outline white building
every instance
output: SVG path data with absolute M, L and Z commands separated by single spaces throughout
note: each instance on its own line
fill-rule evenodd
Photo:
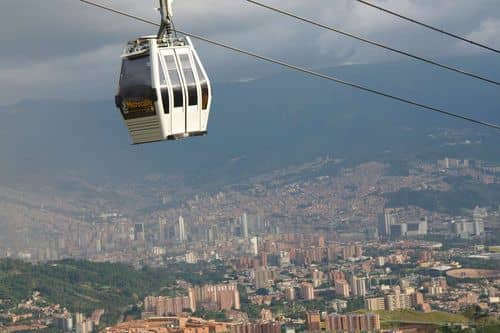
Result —
M 184 242 L 187 240 L 187 236 L 185 228 L 185 224 L 184 220 L 182 216 L 179 216 L 179 222 L 178 220 L 179 228 L 179 240 L 180 242 Z

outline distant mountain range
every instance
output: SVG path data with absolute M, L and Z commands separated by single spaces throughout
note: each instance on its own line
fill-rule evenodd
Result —
M 292 72 L 286 72 L 248 82 L 215 84 L 213 112 L 210 119 L 208 136 L 180 141 L 137 146 L 131 146 L 126 129 L 112 100 L 91 102 L 33 101 L 27 100 L 15 105 L 0 108 L 0 183 L 25 184 L 49 183 L 61 175 L 72 174 L 94 181 L 122 182 L 141 179 L 152 173 L 182 178 L 191 185 L 230 181 L 327 155 L 345 158 L 354 163 L 369 160 L 402 160 L 414 158 L 441 158 L 442 154 L 499 161 L 500 133 L 424 111 L 323 80 Z M 338 77 L 453 111 L 500 124 L 500 100 L 498 87 L 416 63 L 397 63 L 395 64 L 355 65 L 323 70 Z M 500 60 L 485 56 L 447 60 L 452 63 L 493 78 L 500 79 Z M 445 135 L 444 128 L 458 131 L 473 141 L 471 145 L 457 145 Z M 82 101 L 90 98 L 82 90 Z M 480 139 L 481 144 L 472 144 Z

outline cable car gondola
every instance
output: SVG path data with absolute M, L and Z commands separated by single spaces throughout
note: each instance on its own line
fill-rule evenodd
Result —
M 189 37 L 178 37 L 174 35 L 172 27 L 172 14 L 171 5 L 173 0 L 160 0 L 162 19 L 162 23 L 157 36 L 144 36 L 128 42 L 122 54 L 122 66 L 118 89 L 115 99 L 116 105 L 120 110 L 134 145 L 159 141 L 180 139 L 192 136 L 206 135 L 211 103 L 211 85 L 202 63 Z

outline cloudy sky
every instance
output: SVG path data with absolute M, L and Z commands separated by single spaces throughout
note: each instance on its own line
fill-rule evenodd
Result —
M 140 35 L 156 33 L 156 28 L 81 3 L 77 0 L 0 0 L 0 44 L 0 105 L 14 103 L 23 99 L 40 99 L 93 100 L 111 98 L 114 94 L 119 66 L 119 56 L 125 41 Z M 271 56 L 314 68 L 357 63 L 374 63 L 382 61 L 399 61 L 399 57 L 324 30 L 315 28 L 250 4 L 243 0 L 175 0 L 175 21 L 178 28 L 199 34 Z M 428 31 L 350 0 L 261 0 L 268 3 L 343 29 L 410 51 L 436 58 L 474 54 L 482 51 L 476 48 Z M 500 0 L 372 0 L 377 3 L 456 33 L 500 48 Z M 210 75 L 218 81 L 251 79 L 278 69 L 197 41 L 197 46 Z M 157 0 L 95 0 L 101 3 L 158 21 Z

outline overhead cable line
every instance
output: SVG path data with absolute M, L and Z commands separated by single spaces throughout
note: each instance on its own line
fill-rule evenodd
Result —
M 252 57 L 290 69 L 331 81 L 367 92 L 378 95 L 404 103 L 412 105 L 428 111 L 439 113 L 451 117 L 459 119 L 480 125 L 500 130 L 500 125 L 480 120 L 454 113 L 448 111 L 423 104 L 418 102 L 403 98 L 357 84 L 349 82 L 321 73 L 271 58 L 248 51 L 220 42 L 198 35 L 187 32 L 177 29 L 176 31 L 181 34 L 224 48 Z M 150 24 L 157 26 L 161 26 L 160 25 L 150 20 L 115 9 L 87 0 L 79 0 L 82 2 L 131 18 Z
M 496 85 L 500 85 L 500 82 L 451 66 L 426 58 L 406 52 L 366 38 L 338 29 L 298 15 L 273 6 L 252 0 L 245 0 L 248 2 L 253 4 L 270 10 L 296 19 L 343 35 L 387 50 L 436 66 L 448 70 Z
M 436 27 L 406 16 L 385 8 L 364 0 L 354 0 L 360 3 L 371 7 L 389 14 L 421 26 L 434 31 L 465 42 L 487 50 L 492 51 L 496 53 L 500 53 L 500 50 L 496 49 L 492 47 L 472 40 L 458 35 L 444 30 L 440 28 Z

